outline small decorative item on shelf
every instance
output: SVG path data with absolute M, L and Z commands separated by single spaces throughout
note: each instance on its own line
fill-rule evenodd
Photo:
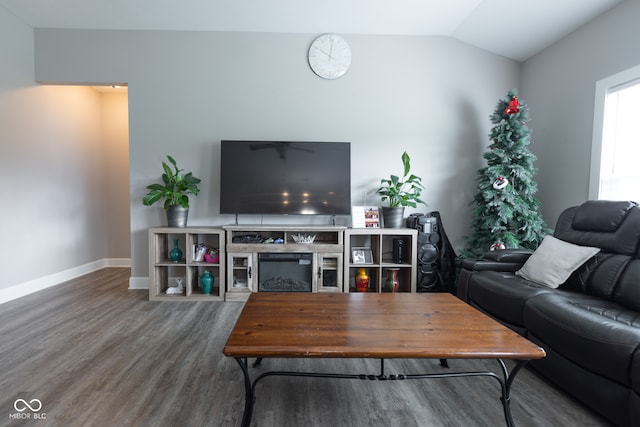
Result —
M 211 275 L 209 271 L 204 271 L 204 272 L 200 277 L 200 286 L 202 290 L 203 294 L 207 295 L 211 294 L 214 282 L 214 276 Z
M 291 236 L 295 243 L 303 243 L 308 244 L 313 243 L 316 237 L 316 235 L 309 234 L 309 235 L 296 234 Z
M 247 284 L 245 280 L 233 278 L 233 288 L 247 288 Z
M 386 270 L 387 272 L 387 276 L 384 283 L 383 288 L 382 287 L 383 292 L 398 292 L 399 286 L 399 280 L 397 274 L 399 270 L 398 268 L 390 268 Z
M 207 253 L 209 249 L 206 245 L 199 243 L 193 245 L 193 261 L 197 262 L 201 262 L 205 260 L 205 256 Z
M 369 277 L 367 273 L 365 268 L 359 268 L 358 273 L 355 277 L 355 281 L 356 291 L 359 292 L 366 292 L 368 291 L 369 283 Z
M 179 263 L 182 258 L 183 253 L 181 249 L 179 248 L 178 244 L 179 240 L 178 239 L 174 239 L 174 247 L 171 251 L 170 250 L 169 257 L 174 263 Z
M 371 249 L 366 247 L 352 247 L 352 262 L 355 264 L 373 264 L 373 258 Z
M 376 206 L 352 206 L 352 228 L 380 228 L 380 221 L 379 208 Z
M 176 286 L 169 286 L 165 293 L 168 295 L 180 295 L 184 294 L 184 288 L 182 284 L 184 278 L 180 277 L 176 277 L 178 278 L 175 278 Z
M 213 263 L 215 264 L 219 263 L 219 253 L 218 249 L 214 248 L 211 248 L 204 256 L 205 261 L 209 263 Z

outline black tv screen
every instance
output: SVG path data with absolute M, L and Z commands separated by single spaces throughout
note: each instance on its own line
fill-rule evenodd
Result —
M 221 171 L 220 214 L 302 214 L 331 215 L 350 214 L 351 205 L 350 194 L 350 142 L 307 142 L 222 140 L 221 145 Z

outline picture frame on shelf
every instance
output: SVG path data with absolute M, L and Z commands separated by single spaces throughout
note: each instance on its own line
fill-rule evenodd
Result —
M 373 260 L 372 253 L 371 249 L 367 247 L 352 247 L 352 264 L 373 264 Z
M 352 228 L 380 228 L 380 221 L 379 206 L 352 206 Z

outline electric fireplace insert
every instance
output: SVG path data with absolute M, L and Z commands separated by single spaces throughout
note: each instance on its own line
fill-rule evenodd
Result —
M 260 253 L 258 256 L 258 288 L 259 292 L 312 292 L 312 263 L 313 253 Z

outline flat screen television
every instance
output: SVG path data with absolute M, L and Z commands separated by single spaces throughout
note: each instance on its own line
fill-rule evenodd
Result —
M 220 214 L 290 214 L 335 215 L 350 214 L 351 207 L 350 192 L 350 142 L 249 141 L 223 140 L 221 146 Z

